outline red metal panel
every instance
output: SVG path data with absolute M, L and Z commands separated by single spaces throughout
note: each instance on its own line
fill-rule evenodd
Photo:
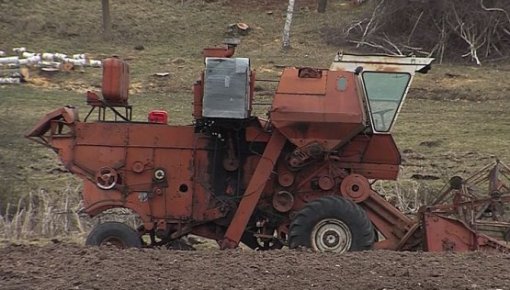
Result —
M 298 76 L 299 68 L 287 68 L 283 71 L 277 91 L 280 94 L 287 94 L 310 95 L 326 95 L 326 84 L 328 71 L 323 69 L 321 78 L 301 78 Z
M 29 138 L 35 138 L 43 136 L 50 129 L 50 125 L 52 120 L 61 120 L 68 124 L 73 123 L 78 119 L 78 112 L 75 108 L 69 107 L 63 107 L 46 114 L 25 136 Z
M 192 184 L 192 176 L 193 172 L 190 168 L 190 164 L 193 159 L 193 150 L 181 150 L 155 149 L 154 168 L 163 168 L 167 170 L 168 187 L 165 192 L 166 200 L 166 212 L 167 216 L 176 219 L 180 219 L 191 218 L 192 214 L 192 203 L 193 199 Z M 154 206 L 164 206 L 162 205 L 154 204 Z
M 398 250 L 403 238 L 413 227 L 417 222 L 412 220 L 392 205 L 377 193 L 370 188 L 368 191 L 368 197 L 360 204 L 366 211 L 371 221 L 380 233 L 381 232 L 385 238 L 384 242 L 377 243 L 373 246 L 378 249 L 385 249 Z M 346 193 L 342 192 L 345 197 L 350 198 Z
M 375 134 L 372 135 L 362 159 L 362 162 L 367 163 L 375 163 L 384 164 L 401 165 L 401 157 L 398 148 L 395 143 L 393 137 L 389 134 Z
M 302 146 L 314 142 L 320 142 L 327 149 L 331 149 L 349 140 L 364 129 L 365 123 L 362 103 L 353 73 L 345 72 L 323 72 L 322 77 L 318 78 L 301 78 L 297 77 L 299 69 L 289 68 L 284 71 L 276 93 L 271 111 L 271 121 L 291 142 L 298 146 Z

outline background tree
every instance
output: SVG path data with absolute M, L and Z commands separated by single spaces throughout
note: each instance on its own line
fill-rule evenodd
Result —
M 501 59 L 508 59 L 510 55 L 510 1 L 506 0 L 422 0 L 418 1 L 410 0 L 375 0 L 367 2 L 368 7 L 360 17 L 349 25 L 323 28 L 323 34 L 326 39 L 327 43 L 343 47 L 354 45 L 356 49 L 364 49 L 368 51 L 376 51 L 388 54 L 431 56 L 437 58 L 440 63 L 444 60 L 465 59 L 479 65 L 486 60 L 491 62 Z
M 325 0 L 318 0 L 317 6 L 317 10 L 319 13 L 323 13 L 325 12 L 327 7 L 327 2 L 329 1 Z
M 110 5 L 109 0 L 101 0 L 102 6 L 103 29 L 103 37 L 108 40 L 111 39 L 112 33 L 112 28 L 110 10 Z
M 283 37 L 282 48 L 285 50 L 290 48 L 291 47 L 290 40 L 290 31 L 293 15 L 295 0 L 289 0 L 286 19 L 283 32 Z

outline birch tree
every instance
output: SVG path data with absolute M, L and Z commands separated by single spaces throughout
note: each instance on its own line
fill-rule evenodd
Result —
M 283 37 L 282 48 L 285 50 L 290 48 L 291 47 L 290 40 L 290 31 L 293 15 L 295 0 L 289 0 L 286 19 L 283 32 Z

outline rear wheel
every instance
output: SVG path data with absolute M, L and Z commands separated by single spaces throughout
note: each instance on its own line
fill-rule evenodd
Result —
M 132 247 L 139 248 L 142 246 L 142 242 L 138 232 L 133 229 L 127 225 L 123 223 L 119 222 L 107 222 L 100 224 L 96 225 L 94 228 L 89 234 L 86 241 L 86 245 L 93 246 L 111 245 L 115 246 L 119 248 L 128 248 Z
M 360 206 L 349 200 L 335 196 L 326 196 L 309 203 L 296 215 L 291 224 L 289 230 L 289 248 L 295 248 L 302 247 L 309 248 L 319 252 L 337 252 L 341 253 L 349 251 L 358 251 L 371 249 L 375 240 L 375 232 L 372 224 L 365 212 Z

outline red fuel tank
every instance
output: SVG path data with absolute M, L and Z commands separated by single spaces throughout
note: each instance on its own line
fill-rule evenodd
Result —
M 105 100 L 108 104 L 115 105 L 126 105 L 128 100 L 129 78 L 129 66 L 126 62 L 122 60 L 117 57 L 111 57 L 103 60 L 103 69 L 102 90 L 102 94 Z
M 148 117 L 148 121 L 152 123 L 167 124 L 168 122 L 168 114 L 166 111 L 158 110 L 152 110 L 154 111 L 150 111 Z

